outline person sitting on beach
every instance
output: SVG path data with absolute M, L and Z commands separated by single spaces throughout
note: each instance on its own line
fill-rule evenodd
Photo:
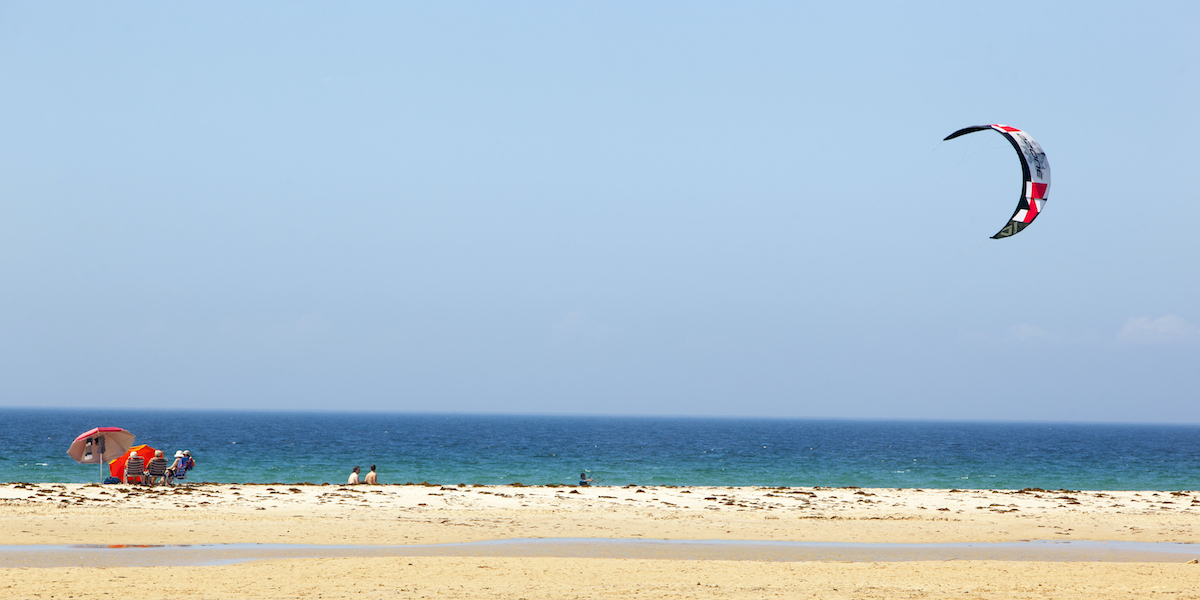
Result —
M 194 467 L 196 463 L 187 449 L 176 453 L 177 458 L 173 475 L 173 483 L 186 483 L 188 471 Z
M 580 479 L 579 486 L 589 486 L 594 480 L 588 477 L 586 473 L 580 473 Z
M 377 480 L 376 466 L 371 464 L 370 471 L 365 475 L 364 483 L 370 485 L 374 485 L 378 483 Z
M 360 483 L 359 476 L 360 470 L 360 466 L 355 466 L 352 470 L 348 480 L 347 485 L 355 485 Z
M 177 451 L 174 456 L 174 461 L 170 464 L 166 470 L 165 483 L 169 485 L 172 484 L 179 470 L 184 457 L 185 456 L 182 451 Z
M 165 484 L 167 463 L 161 450 L 155 450 L 155 455 L 146 465 L 147 483 L 150 485 L 161 484 Z
M 143 481 L 145 463 L 143 458 L 134 451 L 130 451 L 125 467 L 125 483 L 129 484 L 134 482 L 135 478 L 139 483 Z

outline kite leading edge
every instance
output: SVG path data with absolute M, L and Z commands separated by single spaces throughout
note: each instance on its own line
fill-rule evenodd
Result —
M 992 239 L 998 239 L 1015 235 L 1029 225 L 1041 212 L 1046 201 L 1050 182 L 1050 169 L 1045 153 L 1037 142 L 1027 133 L 1016 128 L 998 124 L 974 126 L 961 129 L 947 136 L 944 141 L 977 131 L 993 130 L 1003 135 L 1012 145 L 1020 158 L 1023 174 L 1022 192 L 1017 207 L 1009 221 Z

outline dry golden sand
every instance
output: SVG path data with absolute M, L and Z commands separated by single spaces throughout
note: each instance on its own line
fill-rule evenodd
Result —
M 60 484 L 0 484 L 0 544 L 157 544 L 260 543 L 388 545 L 547 537 L 767 540 L 854 542 L 998 542 L 1037 539 L 1200 542 L 1200 492 L 1099 492 L 773 488 L 561 487 L 201 485 L 186 489 Z M 724 561 L 562 558 L 403 557 L 271 560 L 221 566 L 87 569 L 79 568 L 24 568 L 0 570 L 0 597 L 27 598 L 295 598 L 1009 598 L 1200 598 L 1200 564 L 962 561 L 863 563 Z
M 264 561 L 228 566 L 155 568 L 83 569 L 13 569 L 0 580 L 0 595 L 11 598 L 366 598 L 476 598 L 480 599 L 601 598 L 773 598 L 872 599 L 938 598 L 1007 600 L 1059 598 L 1101 599 L 1196 598 L 1200 593 L 1200 576 L 1196 565 L 1178 564 L 1005 562 L 799 563 L 736 561 L 673 561 L 598 559 L 365 558 Z

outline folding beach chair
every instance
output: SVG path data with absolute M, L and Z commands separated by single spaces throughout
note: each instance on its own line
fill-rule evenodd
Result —
M 189 485 L 187 478 L 187 474 L 192 463 L 190 460 L 184 462 L 177 470 L 173 478 L 173 485 Z
M 125 483 L 133 483 L 135 478 L 140 483 L 144 483 L 144 470 L 145 464 L 143 459 L 137 455 L 132 455 L 126 463 L 125 468 Z

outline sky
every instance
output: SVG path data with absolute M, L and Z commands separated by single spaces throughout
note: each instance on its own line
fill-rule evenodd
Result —
M 0 11 L 0 407 L 75 407 L 1200 423 L 1200 67 L 1200 5 L 1194 2 L 756 3 L 698 2 L 22 3 L 4 1 Z M 942 142 L 959 127 L 1009 124 L 1031 133 L 1046 150 L 1054 176 L 1044 214 L 1015 238 L 990 240 L 1012 214 L 1021 188 L 1019 161 L 1004 137 L 985 131 Z

